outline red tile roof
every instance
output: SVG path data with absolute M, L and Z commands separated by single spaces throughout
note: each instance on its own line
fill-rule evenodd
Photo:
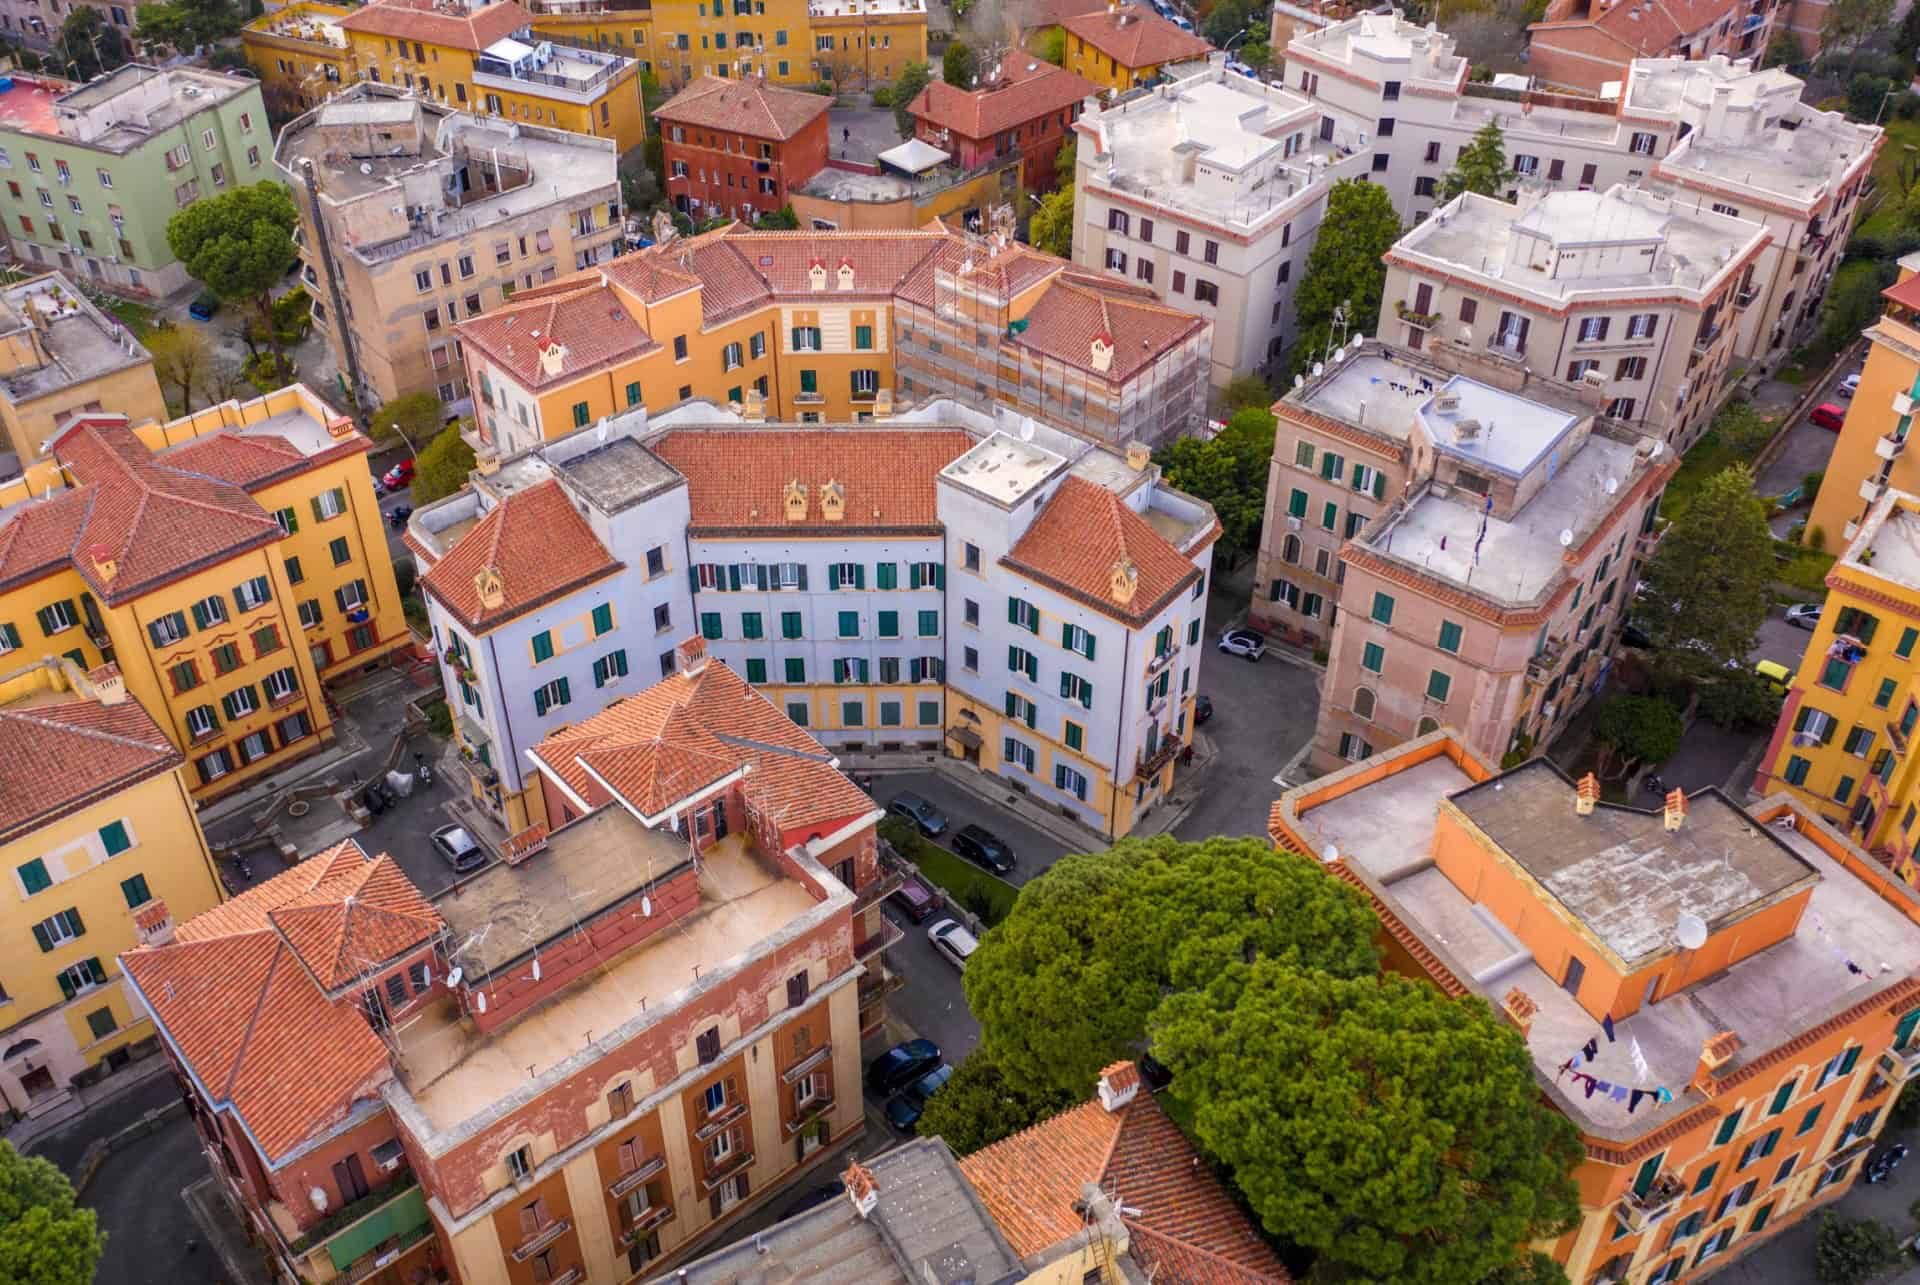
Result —
M 174 769 L 184 760 L 139 702 L 129 698 L 112 706 L 81 698 L 58 704 L 0 709 L 0 843 L 148 778 Z
M 1135 624 L 1153 617 L 1176 594 L 1189 587 L 1202 574 L 1189 555 L 1177 550 L 1118 495 L 1088 480 L 1071 475 L 1063 480 L 1017 543 L 1002 560 L 1002 564 L 1124 622 Z M 1113 578 L 1116 566 L 1130 566 L 1138 578 L 1130 602 L 1122 603 L 1113 596 Z
M 1019 9 L 1019 22 L 1023 30 L 1031 31 L 1040 28 L 1059 25 L 1067 18 L 1089 13 L 1105 12 L 1106 6 L 1104 0 L 1024 0 Z
M 250 490 L 260 485 L 298 472 L 308 464 L 308 457 L 283 436 L 218 433 L 193 440 L 165 453 L 162 461 L 170 467 L 233 483 Z
M 1209 42 L 1150 12 L 1130 5 L 1116 14 L 1103 10 L 1065 18 L 1061 23 L 1065 30 L 1111 58 L 1121 66 L 1133 69 L 1152 67 L 1171 62 L 1202 58 L 1214 48 Z
M 486 631 L 621 569 L 623 564 L 614 559 L 573 506 L 558 480 L 549 480 L 501 500 L 419 579 L 425 590 L 471 629 Z M 500 576 L 503 598 L 499 606 L 484 605 L 475 579 L 484 569 Z
M 970 448 L 974 441 L 964 430 L 842 427 L 830 430 L 673 430 L 652 444 L 654 452 L 688 479 L 692 530 L 859 531 L 937 528 L 936 474 Z M 805 520 L 788 522 L 784 509 L 785 488 L 794 480 L 807 487 Z M 844 498 L 844 517 L 834 521 L 824 517 L 822 503 L 827 483 L 838 483 Z
M 546 295 L 526 303 L 506 306 L 460 324 L 462 341 L 477 346 L 527 387 L 534 388 L 570 380 L 610 362 L 639 356 L 659 347 L 628 311 L 626 303 L 612 290 L 581 277 L 576 290 Z M 562 348 L 557 373 L 548 374 L 541 352 L 555 342 Z
M 1285 1285 L 1291 1278 L 1272 1250 L 1153 1097 L 1137 1094 L 1111 1113 L 1098 1100 L 1080 1105 L 962 1159 L 959 1166 L 1016 1252 L 1023 1256 L 1040 1253 L 1084 1231 L 1084 1217 L 1075 1209 L 1084 1183 L 1096 1183 L 1119 1201 L 1132 1241 L 1131 1254 L 1157 1281 L 1172 1285 L 1212 1285 L 1223 1281 Z
M 372 860 L 350 840 L 179 926 L 174 943 L 123 954 L 122 964 L 192 1074 L 215 1104 L 234 1109 L 271 1164 L 340 1119 L 393 1075 L 385 1046 L 369 1025 L 354 995 L 330 1000 L 318 979 L 326 974 L 350 985 L 368 968 L 425 941 L 445 925 L 386 855 Z
M 91 502 L 85 492 L 67 490 L 46 498 L 16 505 L 0 522 L 0 589 L 10 588 L 72 565 L 78 535 Z
M 913 100 L 908 112 L 917 118 L 970 139 L 988 139 L 1000 133 L 1069 108 L 1100 92 L 1099 87 L 1075 74 L 1054 65 L 1016 51 L 1003 56 L 1000 81 L 989 87 L 970 90 L 933 81 Z
M 751 806 L 771 817 L 783 831 L 865 814 L 873 802 L 833 765 L 828 751 L 723 663 L 709 659 L 694 672 L 679 672 L 540 742 L 531 752 L 537 762 L 581 796 L 587 796 L 597 776 L 641 813 L 651 816 L 745 764 L 750 770 L 742 788 Z
M 1172 348 L 1205 329 L 1207 323 L 1200 318 L 1133 293 L 1132 289 L 1076 274 L 1064 276 L 1050 284 L 1028 312 L 1026 330 L 1008 342 L 1048 355 L 1115 383 L 1123 383 Z M 1110 369 L 1101 376 L 1092 363 L 1092 342 L 1097 336 L 1114 349 Z
M 759 78 L 731 79 L 704 74 L 656 110 L 656 118 L 670 123 L 725 130 L 777 142 L 790 139 L 828 112 L 833 100 L 823 95 L 783 88 Z M 800 182 L 810 175 L 789 175 L 791 181 Z
M 442 12 L 433 0 L 376 0 L 340 19 L 339 28 L 477 52 L 531 24 L 534 16 L 515 0 L 504 0 L 459 12 Z

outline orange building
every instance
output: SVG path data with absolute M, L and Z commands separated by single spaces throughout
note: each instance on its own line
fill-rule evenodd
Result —
M 1544 758 L 1497 773 L 1447 728 L 1284 794 L 1268 826 L 1277 847 L 1315 855 L 1373 899 L 1391 966 L 1458 997 L 1478 994 L 1511 1020 L 1528 1046 L 1543 1096 L 1579 1128 L 1587 1156 L 1575 1172 L 1583 1213 L 1577 1225 L 1546 1250 L 1578 1281 L 1663 1285 L 1700 1278 L 1846 1189 L 1875 1143 L 1885 1111 L 1920 1061 L 1920 898 L 1828 825 L 1784 796 L 1769 797 L 1749 813 L 1717 789 L 1670 796 L 1659 811 L 1605 803 L 1591 777 L 1577 784 Z

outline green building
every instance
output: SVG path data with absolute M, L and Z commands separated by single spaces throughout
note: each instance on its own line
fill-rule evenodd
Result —
M 188 288 L 191 279 L 166 245 L 166 223 L 178 209 L 231 187 L 275 178 L 272 141 L 259 83 L 250 77 L 186 67 L 166 71 L 131 63 L 85 85 L 16 73 L 0 95 L 0 208 L 19 263 L 56 269 L 104 288 L 134 296 L 165 296 Z

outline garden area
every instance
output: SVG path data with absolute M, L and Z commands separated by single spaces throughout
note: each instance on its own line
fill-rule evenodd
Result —
M 987 928 L 998 924 L 1010 913 L 1018 890 L 1000 878 L 973 866 L 954 854 L 924 838 L 911 823 L 897 817 L 888 817 L 879 824 L 880 834 L 900 855 L 913 864 L 928 881 L 947 892 L 957 904 L 978 917 Z

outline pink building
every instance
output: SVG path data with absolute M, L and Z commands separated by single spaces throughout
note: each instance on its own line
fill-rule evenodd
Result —
M 1101 92 L 1098 86 L 1073 73 L 1013 49 L 998 64 L 983 69 L 974 88 L 963 88 L 932 81 L 908 107 L 916 122 L 916 137 L 949 153 L 955 163 L 964 170 L 986 165 L 1017 151 L 1022 160 L 1022 183 L 1027 191 L 1042 191 L 1054 186 L 1055 159 L 1061 147 L 1072 139 L 1071 127 L 1086 99 Z

